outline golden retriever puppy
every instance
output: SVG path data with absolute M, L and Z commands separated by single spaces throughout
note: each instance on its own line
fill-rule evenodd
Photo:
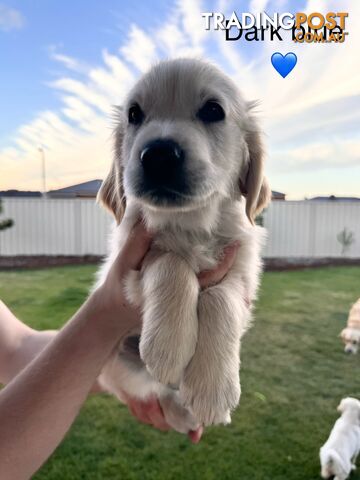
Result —
M 345 480 L 356 467 L 355 465 L 356 459 L 360 450 L 360 401 L 354 398 L 349 397 L 342 399 L 337 409 L 341 413 L 341 417 L 336 421 L 328 439 L 320 450 L 321 474 L 322 478 L 326 479 L 334 476 L 334 480 Z
M 340 335 L 345 345 L 344 349 L 345 353 L 350 353 L 357 354 L 360 342 L 360 299 L 355 303 L 352 307 L 349 313 L 347 324 L 347 328 L 343 329 Z
M 119 346 L 119 352 L 103 370 L 102 381 L 108 389 L 118 394 L 121 389 L 142 397 L 154 393 L 176 402 L 178 407 L 186 407 L 190 423 L 207 425 L 230 422 L 230 414 L 240 399 L 239 358 L 240 340 L 249 325 L 251 305 L 255 297 L 261 268 L 260 249 L 264 236 L 262 228 L 255 225 L 255 216 L 268 204 L 270 192 L 263 170 L 264 153 L 260 130 L 252 112 L 253 105 L 244 100 L 236 84 L 216 67 L 206 62 L 193 59 L 177 59 L 159 63 L 140 79 L 128 95 L 124 107 L 118 110 L 118 125 L 115 132 L 115 154 L 111 170 L 101 187 L 99 198 L 114 214 L 116 222 L 111 238 L 109 255 L 98 276 L 101 282 L 135 221 L 141 216 L 155 236 L 152 247 L 143 264 L 142 270 L 129 276 L 126 287 L 127 298 L 134 304 L 141 307 L 143 314 L 139 351 L 142 362 L 136 356 L 136 338 L 131 360 L 127 345 Z M 196 273 L 215 267 L 225 247 L 237 240 L 240 246 L 235 264 L 221 283 L 200 292 Z M 171 405 L 164 414 L 170 416 L 173 412 Z

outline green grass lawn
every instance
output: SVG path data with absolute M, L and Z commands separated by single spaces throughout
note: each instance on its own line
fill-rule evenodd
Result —
M 319 478 L 318 452 L 337 417 L 336 406 L 342 397 L 350 395 L 360 397 L 359 366 L 360 356 L 345 356 L 338 334 L 345 324 L 349 307 L 360 295 L 360 267 L 336 267 L 301 271 L 265 273 L 255 314 L 256 322 L 243 341 L 241 378 L 242 390 L 241 404 L 234 415 L 231 426 L 209 428 L 198 446 L 191 445 L 185 436 L 173 432 L 162 433 L 139 423 L 131 417 L 126 408 L 112 398 L 105 395 L 94 397 L 88 400 L 71 431 L 54 455 L 34 478 L 38 480 L 121 479 L 158 480 L 173 479 L 310 480 Z M 60 327 L 74 312 L 84 299 L 93 278 L 95 267 L 84 266 L 15 272 L 0 272 L 0 296 L 22 320 L 39 329 Z M 360 479 L 359 472 L 351 478 Z

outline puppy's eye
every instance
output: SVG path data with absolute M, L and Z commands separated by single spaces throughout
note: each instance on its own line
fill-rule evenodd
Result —
M 353 345 L 356 345 L 357 343 L 356 339 L 355 341 L 354 339 L 352 342 Z
M 143 121 L 145 116 L 143 112 L 138 104 L 133 104 L 129 109 L 128 116 L 128 120 L 130 124 L 136 125 L 140 125 Z
M 222 121 L 225 117 L 225 113 L 223 109 L 220 104 L 213 100 L 209 100 L 201 107 L 196 116 L 205 123 L 212 123 Z

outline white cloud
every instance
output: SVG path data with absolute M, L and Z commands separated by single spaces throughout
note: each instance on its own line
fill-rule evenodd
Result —
M 108 95 L 104 92 L 99 92 L 96 87 L 88 84 L 81 81 L 70 78 L 63 77 L 51 83 L 51 86 L 56 89 L 72 94 L 95 107 L 104 113 L 108 113 L 110 105 Z
M 20 29 L 24 26 L 25 22 L 24 17 L 21 12 L 17 10 L 7 6 L 3 4 L 0 4 L 0 31 L 8 32 L 12 30 L 16 30 Z
M 131 25 L 127 43 L 120 48 L 120 52 L 129 63 L 134 65 L 136 68 L 142 72 L 148 70 L 156 58 L 156 46 L 151 37 L 137 26 L 135 24 Z
M 205 38 L 206 34 L 206 30 L 204 28 L 204 20 L 201 14 L 204 11 L 201 0 L 177 0 L 176 6 L 178 11 L 174 14 L 180 17 L 181 24 L 183 32 L 190 38 L 192 47 L 198 48 L 202 49 L 201 47 L 202 43 Z
M 90 68 L 78 60 L 74 58 L 64 54 L 57 52 L 57 51 L 56 47 L 50 46 L 49 49 L 50 54 L 50 58 L 64 65 L 65 68 L 72 71 L 80 73 L 87 73 L 89 69 Z
M 249 8 L 249 12 L 252 13 L 264 12 L 268 3 L 268 0 L 252 0 L 250 3 Z
M 326 168 L 350 168 L 359 165 L 360 161 L 360 143 L 358 139 L 354 138 L 345 140 L 343 139 L 340 140 L 335 138 L 330 142 L 326 143 L 322 142 L 315 142 L 305 145 L 294 147 L 287 151 L 279 150 L 274 150 L 277 160 L 275 170 L 281 172 L 291 172 L 296 164 L 296 171 L 310 171 L 314 172 Z

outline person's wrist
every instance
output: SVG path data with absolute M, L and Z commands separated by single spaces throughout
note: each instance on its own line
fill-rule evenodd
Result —
M 105 329 L 103 328 L 114 330 L 114 334 L 118 337 L 119 340 L 129 332 L 139 321 L 139 313 L 133 308 L 129 306 L 121 294 L 115 299 L 105 286 L 101 286 L 93 292 L 92 292 L 84 306 L 88 310 L 91 317 L 100 329 Z

